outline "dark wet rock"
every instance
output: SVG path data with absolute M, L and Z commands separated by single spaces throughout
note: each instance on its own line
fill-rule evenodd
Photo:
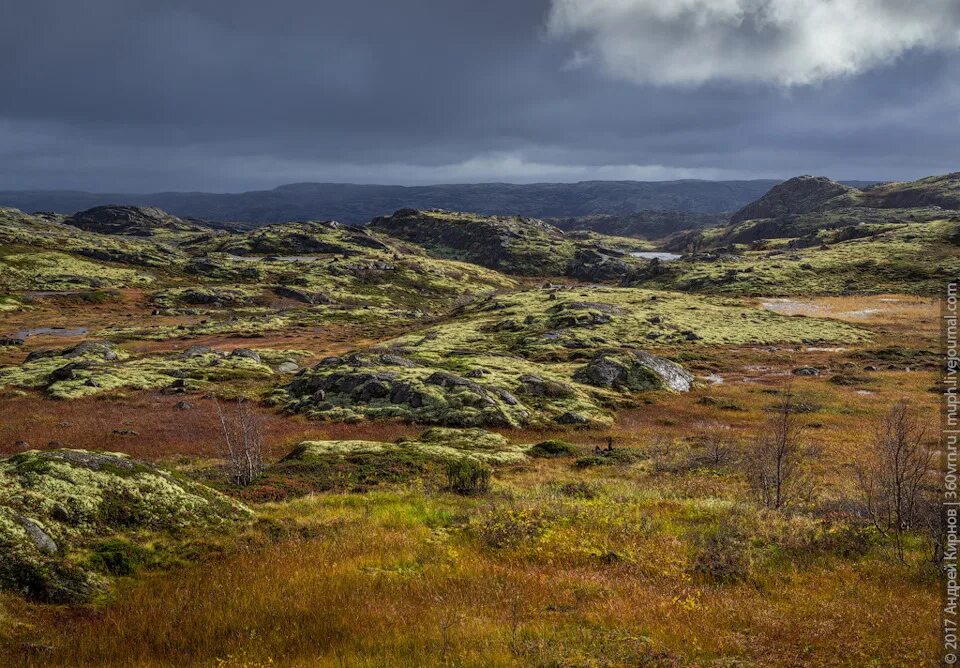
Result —
M 490 374 L 489 370 L 482 368 L 477 368 L 467 371 L 464 375 L 465 377 L 470 378 L 481 378 Z
M 814 367 L 800 367 L 792 370 L 792 374 L 797 376 L 806 377 L 814 377 L 820 375 L 820 370 Z
M 139 436 L 139 432 L 135 430 L 126 428 L 124 428 L 111 430 L 114 435 L 132 437 Z
M 194 405 L 184 400 L 180 400 L 175 405 L 176 410 L 190 410 L 194 408 Z
M 592 248 L 578 248 L 567 268 L 566 275 L 586 281 L 630 281 L 637 267 L 621 258 L 620 254 L 610 249 Z
M 0 346 L 19 346 L 25 344 L 25 338 L 14 336 L 0 336 Z
M 69 363 L 50 372 L 47 377 L 47 382 L 52 383 L 78 379 L 78 372 L 88 370 L 95 366 L 94 362 L 87 360 L 76 361 Z

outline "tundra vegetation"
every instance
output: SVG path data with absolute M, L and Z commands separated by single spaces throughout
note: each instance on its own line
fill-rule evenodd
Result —
M 0 665 L 443 666 L 916 666 L 933 662 L 942 538 L 936 510 L 935 430 L 939 279 L 960 269 L 956 176 L 859 190 L 809 177 L 785 183 L 723 224 L 651 239 L 609 237 L 565 220 L 563 231 L 541 220 L 404 209 L 363 228 L 311 220 L 246 229 L 177 218 L 152 208 L 102 207 L 70 216 L 0 212 Z M 653 260 L 630 253 L 673 250 L 681 259 Z

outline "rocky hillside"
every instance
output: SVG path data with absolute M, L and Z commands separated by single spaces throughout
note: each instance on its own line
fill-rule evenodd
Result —
M 880 184 L 862 191 L 867 206 L 886 208 L 906 208 L 937 207 L 953 210 L 960 210 L 960 171 L 949 174 L 929 177 L 915 181 Z
M 860 191 L 825 177 L 800 176 L 788 180 L 774 187 L 759 199 L 747 205 L 732 215 L 729 222 L 734 223 L 757 219 L 777 218 L 789 215 L 809 213 L 829 208 L 836 208 L 853 203 Z
M 547 222 L 565 231 L 575 231 L 586 230 L 608 235 L 654 240 L 663 238 L 680 231 L 724 224 L 727 220 L 726 214 L 677 211 L 644 210 L 628 214 L 599 214 L 548 219 Z
M 101 234 L 110 234 L 147 237 L 170 232 L 209 233 L 210 229 L 183 220 L 157 208 L 132 206 L 98 206 L 62 219 L 64 223 L 86 231 Z

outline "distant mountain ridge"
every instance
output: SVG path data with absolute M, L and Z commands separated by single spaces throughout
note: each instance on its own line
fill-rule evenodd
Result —
M 178 217 L 260 224 L 301 220 L 335 219 L 348 224 L 365 224 L 374 218 L 403 208 L 469 211 L 484 215 L 517 215 L 544 218 L 560 218 L 606 214 L 631 214 L 643 210 L 676 211 L 710 214 L 734 211 L 760 197 L 780 181 L 774 180 L 718 181 L 681 180 L 656 182 L 624 181 L 589 181 L 574 183 L 509 184 L 496 183 L 407 186 L 318 183 L 291 184 L 268 190 L 229 194 L 194 192 L 165 192 L 149 194 L 92 193 L 75 191 L 0 191 L 0 205 L 27 211 L 52 211 L 68 214 L 102 205 L 132 205 L 158 208 Z

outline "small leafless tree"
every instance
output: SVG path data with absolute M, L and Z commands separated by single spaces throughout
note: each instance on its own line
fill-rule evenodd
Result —
M 802 425 L 799 420 L 791 388 L 787 385 L 782 392 L 783 400 L 774 414 L 758 431 L 744 458 L 744 464 L 749 484 L 763 505 L 773 509 L 782 509 L 809 495 L 812 490 L 812 482 L 809 472 L 809 460 L 812 456 L 812 451 L 804 442 Z
M 237 398 L 235 410 L 225 411 L 218 400 L 214 399 L 217 413 L 222 429 L 221 453 L 224 458 L 231 481 L 235 484 L 243 486 L 249 485 L 262 474 L 264 466 L 264 443 L 262 421 L 251 409 L 247 401 Z
M 715 467 L 720 467 L 727 463 L 730 459 L 732 452 L 730 445 L 725 435 L 715 428 L 704 432 L 703 443 L 706 451 L 705 458 L 707 463 Z
M 931 516 L 931 509 L 925 508 L 923 494 L 925 484 L 931 475 L 933 452 L 925 443 L 926 428 L 918 414 L 905 399 L 893 405 L 877 426 L 869 445 L 864 464 L 857 470 L 860 487 L 868 514 L 875 527 L 883 534 L 892 536 L 898 559 L 904 561 L 903 533 L 912 529 L 925 529 L 924 523 L 936 522 L 936 515 Z

